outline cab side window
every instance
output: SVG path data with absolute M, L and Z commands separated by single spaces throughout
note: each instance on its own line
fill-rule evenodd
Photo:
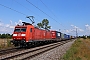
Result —
M 30 32 L 32 32 L 32 28 L 30 28 Z

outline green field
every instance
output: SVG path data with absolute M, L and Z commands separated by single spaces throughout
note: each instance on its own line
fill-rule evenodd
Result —
M 81 39 L 77 39 L 71 47 L 66 53 L 63 57 L 63 58 L 59 60 L 90 60 L 90 39 L 85 39 L 79 38 Z

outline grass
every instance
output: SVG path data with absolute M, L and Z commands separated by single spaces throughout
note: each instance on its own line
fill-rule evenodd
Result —
M 90 39 L 77 39 L 71 47 L 66 53 L 63 57 L 62 59 L 65 60 L 90 60 Z
M 12 47 L 11 42 L 10 44 L 11 39 L 0 39 L 0 49 L 6 49 L 4 48 Z

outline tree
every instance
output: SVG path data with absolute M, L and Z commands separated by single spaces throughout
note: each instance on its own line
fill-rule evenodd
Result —
M 8 32 L 6 35 L 7 40 L 9 38 L 13 38 L 12 37 Z
M 2 35 L 0 33 L 0 39 Z
M 49 21 L 47 19 L 43 19 L 42 22 L 37 24 L 38 27 L 41 28 L 46 29 L 44 30 L 48 30 L 52 27 L 47 25 L 49 25 Z
M 7 35 L 3 34 L 2 33 L 1 38 L 6 38 L 6 36 Z
M 51 28 L 52 27 L 47 25 L 49 25 L 49 21 L 47 19 L 43 19 L 42 23 L 43 27 L 43 28 L 47 30 Z
M 3 38 L 1 39 L 6 38 L 12 39 L 10 38 L 12 38 L 12 34 L 11 36 L 8 32 L 7 34 L 0 34 L 0 38 Z
M 38 23 L 37 26 L 38 28 L 42 28 L 42 23 Z

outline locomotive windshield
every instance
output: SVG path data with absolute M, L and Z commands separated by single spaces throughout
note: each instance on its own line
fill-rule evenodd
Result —
M 26 32 L 26 28 L 15 28 L 14 32 Z

